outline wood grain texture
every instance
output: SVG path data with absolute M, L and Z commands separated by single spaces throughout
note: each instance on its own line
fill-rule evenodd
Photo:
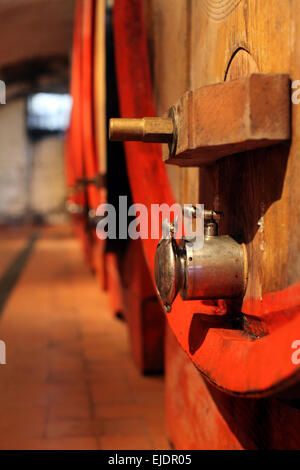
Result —
M 152 0 L 152 33 L 154 37 L 154 87 L 158 114 L 163 113 L 186 89 L 194 90 L 200 87 L 247 76 L 253 72 L 288 74 L 295 79 L 299 78 L 296 65 L 299 59 L 291 60 L 292 54 L 297 55 L 297 43 L 293 53 L 293 38 L 295 34 L 295 21 L 298 15 L 295 3 L 288 0 L 271 0 L 267 2 L 260 0 L 235 2 L 234 7 L 224 15 L 217 15 L 222 2 L 213 2 L 193 0 L 186 2 L 182 0 L 177 2 Z M 250 271 L 250 275 L 246 298 L 259 299 L 264 293 L 283 288 L 298 280 L 300 275 L 300 260 L 297 253 L 292 264 L 293 252 L 299 253 L 299 235 L 295 225 L 299 218 L 297 211 L 291 208 L 289 201 L 298 199 L 298 191 L 292 184 L 299 172 L 295 148 L 291 153 L 289 146 L 280 145 L 272 149 L 249 151 L 246 155 L 225 157 L 217 163 L 199 170 L 168 170 L 176 199 L 180 202 L 193 202 L 204 203 L 206 207 L 224 212 L 220 228 L 222 233 L 229 233 L 239 240 L 247 242 Z M 293 140 L 297 139 L 295 121 L 299 110 L 293 109 Z M 293 213 L 293 228 L 290 220 Z
M 153 75 L 153 83 L 157 114 L 161 116 L 190 88 L 190 57 L 189 53 L 190 41 L 190 23 L 191 19 L 190 12 L 190 0 L 149 0 L 143 0 L 146 5 L 146 12 L 151 12 L 152 16 L 152 28 L 147 30 L 153 34 L 153 38 L 147 41 L 152 43 L 151 53 Z M 192 168 L 187 169 L 172 167 L 168 166 L 167 170 L 176 200 L 181 203 L 196 203 L 198 199 L 199 170 Z
M 199 6 L 203 8 L 203 10 L 207 16 L 211 19 L 217 21 L 222 21 L 228 17 L 237 7 L 242 0 L 199 0 Z
M 292 212 L 291 201 L 297 197 L 298 188 L 291 186 L 297 170 L 292 170 L 297 153 L 287 145 L 279 145 L 270 149 L 251 151 L 242 156 L 233 156 L 225 157 L 211 167 L 201 170 L 200 183 L 200 203 L 215 203 L 214 208 L 224 212 L 220 228 L 222 233 L 229 233 L 239 240 L 247 243 L 250 273 L 246 299 L 261 299 L 264 293 L 282 289 L 299 280 L 299 263 L 297 246 L 299 237 L 298 229 L 293 230 L 289 219 Z M 293 4 L 287 0 L 265 2 L 257 0 L 251 2 L 241 1 L 233 12 L 221 22 L 216 22 L 206 14 L 197 1 L 193 0 L 192 12 L 191 69 L 191 88 L 246 76 L 253 72 L 289 74 L 293 78 L 291 56 L 293 52 L 292 34 L 295 28 L 294 21 L 299 14 Z M 297 110 L 293 108 L 292 124 L 296 117 Z M 290 260 L 292 251 L 295 256 L 292 265 Z M 297 138 L 294 126 L 293 141 Z
M 214 162 L 222 157 L 252 149 L 270 146 L 290 139 L 290 83 L 288 75 L 272 74 L 253 74 L 248 77 L 204 87 L 185 93 L 173 107 L 176 118 L 176 131 L 177 137 L 175 153 L 171 155 L 165 145 L 164 159 L 167 163 L 182 166 L 204 166 Z

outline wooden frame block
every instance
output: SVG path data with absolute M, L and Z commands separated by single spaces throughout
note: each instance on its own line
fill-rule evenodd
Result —
M 194 91 L 190 91 L 183 95 L 172 109 L 177 130 L 177 141 L 174 146 L 171 156 L 166 145 L 163 154 L 163 158 L 166 163 L 182 166 L 203 166 L 208 165 L 225 156 L 250 150 L 270 146 L 291 138 L 290 113 L 291 106 L 290 89 L 290 82 L 288 74 L 253 74 L 245 78 L 203 87 Z

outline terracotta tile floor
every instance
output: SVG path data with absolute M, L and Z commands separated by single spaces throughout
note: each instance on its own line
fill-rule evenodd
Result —
M 0 365 L 0 449 L 169 449 L 164 428 L 164 390 L 162 377 L 143 377 L 139 375 L 132 361 L 127 340 L 126 324 L 111 316 L 107 295 L 100 290 L 84 261 L 79 241 L 71 236 L 70 230 L 62 227 L 42 230 L 23 272 L 7 301 L 0 317 L 0 339 L 6 341 L 7 353 L 7 365 Z M 0 277 L 23 247 L 32 231 L 24 230 L 3 230 L 0 235 Z

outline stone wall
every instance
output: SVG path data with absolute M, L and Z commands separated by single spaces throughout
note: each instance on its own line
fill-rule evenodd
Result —
M 0 223 L 20 222 L 24 221 L 29 222 L 40 218 L 48 222 L 58 222 L 64 219 L 65 184 L 64 179 L 64 140 L 60 137 L 46 137 L 34 142 L 28 139 L 26 131 L 26 100 L 19 98 L 0 106 Z
M 60 222 L 65 205 L 65 199 L 66 193 L 64 171 L 64 142 L 62 138 L 54 137 L 47 137 L 38 141 L 33 145 L 32 154 L 32 166 L 29 197 L 29 209 L 32 214 L 43 217 L 49 222 Z

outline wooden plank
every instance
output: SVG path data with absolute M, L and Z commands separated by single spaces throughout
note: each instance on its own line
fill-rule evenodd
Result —
M 166 163 L 184 166 L 202 166 L 210 164 L 225 156 L 257 148 L 270 146 L 290 138 L 290 85 L 289 76 L 285 74 L 253 74 L 248 77 L 205 87 L 187 93 L 174 105 L 176 125 L 177 142 L 174 155 L 170 155 L 168 149 L 165 147 L 164 158 Z
M 105 10 L 106 4 L 105 0 L 97 0 L 95 8 L 95 33 L 94 56 L 94 82 L 95 130 L 95 134 L 100 173 L 102 174 L 106 174 L 106 90 L 105 77 L 106 73 L 105 66 L 106 61 L 105 46 Z
M 220 210 L 224 213 L 220 225 L 220 234 L 229 233 L 247 244 L 249 263 L 249 280 L 245 300 L 262 299 L 265 293 L 280 290 L 299 280 L 300 268 L 299 248 L 300 230 L 298 211 L 290 205 L 297 207 L 300 196 L 300 190 L 293 183 L 299 176 L 299 165 L 297 156 L 296 145 L 280 145 L 273 148 L 250 151 L 241 158 L 234 155 L 225 157 L 209 167 L 200 170 L 199 202 L 216 210 Z M 203 86 L 244 77 L 254 72 L 288 74 L 293 81 L 299 78 L 299 46 L 291 38 L 297 38 L 296 25 L 299 15 L 296 4 L 287 0 L 256 0 L 249 2 L 236 2 L 230 14 L 215 18 L 216 12 L 204 7 L 210 3 L 206 0 L 192 0 L 191 33 L 191 89 Z M 299 111 L 297 106 L 293 106 L 292 118 L 293 142 L 299 141 L 296 122 Z M 257 309 L 253 303 L 253 316 Z
M 163 116 L 170 106 L 180 98 L 186 91 L 190 89 L 190 34 L 191 36 L 190 23 L 191 20 L 190 11 L 191 0 L 186 0 L 143 0 L 146 5 L 146 12 L 151 12 L 151 29 L 148 25 L 148 34 L 154 35 L 149 39 L 152 63 L 153 77 L 153 84 L 157 113 L 158 116 Z M 198 203 L 199 170 L 194 168 L 181 168 L 168 165 L 167 169 L 170 182 L 172 186 L 175 198 L 180 203 Z M 148 17 L 148 24 L 150 20 Z

